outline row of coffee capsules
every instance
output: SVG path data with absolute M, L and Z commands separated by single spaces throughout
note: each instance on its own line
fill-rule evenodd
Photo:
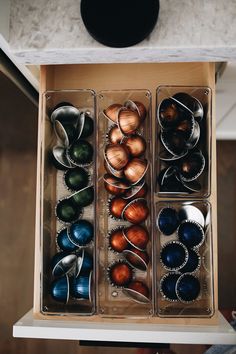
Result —
M 91 165 L 93 161 L 93 147 L 91 143 L 86 140 L 94 133 L 94 123 L 92 117 L 67 102 L 62 102 L 56 106 L 51 114 L 50 118 L 57 140 L 57 145 L 53 147 L 51 156 L 54 165 L 57 169 L 65 171 L 62 181 L 67 189 L 73 193 L 59 200 L 56 205 L 55 210 L 57 220 L 64 225 L 62 229 L 57 232 L 56 243 L 59 252 L 54 255 L 51 261 L 52 273 L 55 278 L 51 285 L 51 295 L 54 300 L 67 304 L 70 295 L 72 298 L 92 301 L 92 282 L 93 258 L 89 251 L 84 249 L 88 247 L 94 238 L 94 225 L 89 221 L 81 218 L 84 208 L 92 204 L 94 199 L 94 189 L 92 185 L 89 185 L 90 177 L 87 167 Z
M 103 111 L 105 117 L 112 123 L 107 133 L 107 145 L 105 146 L 104 157 L 105 168 L 107 172 L 104 176 L 104 183 L 106 191 L 113 196 L 108 202 L 108 210 L 110 217 L 116 220 L 123 220 L 133 224 L 127 227 L 119 226 L 109 231 L 108 237 L 109 249 L 123 257 L 110 264 L 107 270 L 108 279 L 111 284 L 116 287 L 121 288 L 123 293 L 130 298 L 139 303 L 150 303 L 150 290 L 143 280 L 136 279 L 135 275 L 136 271 L 146 272 L 149 264 L 149 256 L 146 249 L 150 236 L 148 230 L 143 225 L 149 216 L 149 209 L 146 198 L 148 190 L 148 186 L 145 177 L 150 163 L 145 158 L 146 144 L 146 140 L 139 130 L 142 126 L 147 113 L 145 107 L 141 102 L 128 100 L 123 105 L 116 103 L 111 105 Z
M 158 157 L 165 166 L 158 175 L 158 181 L 161 192 L 189 193 L 200 192 L 202 188 L 199 178 L 205 169 L 206 159 L 202 152 L 198 147 L 202 133 L 201 123 L 204 116 L 204 110 L 201 102 L 196 98 L 184 92 L 180 92 L 170 97 L 166 98 L 161 101 L 158 107 L 157 117 L 160 128 L 159 136 L 162 147 Z
M 201 257 L 199 253 L 199 249 L 205 241 L 205 219 L 203 213 L 196 207 L 192 205 L 185 205 L 178 211 L 172 207 L 168 206 L 161 209 L 157 218 L 157 226 L 162 235 L 166 237 L 173 235 L 177 235 L 177 239 L 165 243 L 162 247 L 160 253 L 160 262 L 163 268 L 169 272 L 162 276 L 159 287 L 163 298 L 170 301 L 179 301 L 185 303 L 190 303 L 195 301 L 199 298 L 201 291 L 201 286 L 200 281 L 197 275 L 201 265 Z

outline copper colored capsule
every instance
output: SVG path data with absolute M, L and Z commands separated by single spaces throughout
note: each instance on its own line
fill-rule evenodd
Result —
M 146 249 L 147 244 L 149 240 L 149 234 L 146 228 L 140 225 L 133 225 L 128 227 L 123 230 L 123 233 L 128 242 L 134 247 L 142 251 Z
M 138 101 L 134 101 L 134 102 L 136 105 L 140 116 L 142 121 L 145 119 L 147 112 L 145 107 L 144 104 Z
M 127 204 L 123 210 L 123 211 L 122 215 L 124 219 L 134 224 L 138 224 L 144 222 L 147 218 L 149 214 L 149 209 L 147 205 L 146 200 L 141 198 L 139 198 L 131 201 L 131 202 Z
M 149 261 L 149 257 L 147 252 L 145 251 L 141 251 L 135 248 L 131 248 L 123 251 L 125 257 L 128 263 L 135 268 L 136 268 L 142 271 L 146 271 L 148 266 Z
M 133 157 L 138 157 L 145 153 L 146 147 L 146 142 L 144 138 L 142 136 L 135 134 L 136 135 L 132 135 L 123 140 L 124 143 L 127 147 L 130 153 Z
M 128 246 L 129 245 L 128 242 L 124 236 L 122 228 L 118 228 L 114 230 L 112 230 L 109 234 L 109 244 L 111 249 L 119 253 L 125 250 Z
M 122 216 L 123 210 L 127 203 L 127 201 L 120 197 L 113 197 L 109 202 L 109 211 L 111 216 L 118 219 L 122 219 Z
M 145 119 L 147 112 L 145 107 L 144 104 L 138 101 L 135 101 L 130 100 L 126 101 L 124 105 L 126 105 L 124 106 L 130 109 L 135 110 L 138 112 L 142 122 Z
M 123 293 L 131 298 L 135 301 L 139 303 L 149 303 L 149 290 L 147 286 L 147 285 L 140 281 L 132 281 L 128 286 L 123 289 Z
M 141 119 L 138 112 L 127 108 L 123 108 L 119 110 L 118 119 L 118 125 L 122 133 L 125 135 L 133 134 L 139 127 L 141 123 Z
M 132 281 L 133 273 L 131 266 L 129 265 L 125 262 L 119 261 L 121 262 L 114 263 L 108 270 L 108 275 L 112 284 L 116 286 L 122 286 L 120 287 L 126 286 Z
M 105 156 L 107 160 L 108 164 L 110 164 L 112 168 L 113 168 L 116 170 L 120 170 L 124 168 L 128 162 L 129 160 L 129 153 L 127 147 L 123 144 L 112 144 L 107 146 L 106 147 L 105 152 Z
M 113 169 L 107 162 L 105 158 L 104 161 L 104 165 L 105 169 L 108 173 L 113 175 L 114 176 L 118 178 L 122 178 L 124 177 L 123 170 L 118 170 L 120 171 Z
M 119 104 L 116 103 L 111 105 L 110 106 L 103 111 L 103 112 L 106 117 L 107 118 L 111 121 L 117 124 L 118 114 L 119 111 L 122 106 L 123 105 Z
M 110 194 L 119 196 L 120 195 L 124 194 L 129 188 L 129 185 L 125 182 L 109 174 L 105 174 L 104 179 L 104 184 L 105 188 Z
M 127 180 L 134 184 L 138 183 L 144 176 L 148 168 L 148 163 L 146 159 L 134 158 L 128 162 L 124 169 L 124 174 Z
M 123 135 L 120 130 L 118 126 L 117 125 L 113 125 L 110 129 L 107 135 L 107 137 L 110 143 L 113 144 L 119 144 L 121 141 L 123 137 Z
M 131 188 L 126 191 L 124 197 L 124 199 L 139 198 L 144 198 L 147 194 L 148 188 L 146 183 L 145 182 L 143 183 L 137 184 Z

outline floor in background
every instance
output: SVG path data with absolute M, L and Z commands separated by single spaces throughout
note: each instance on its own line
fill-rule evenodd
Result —
M 44 354 L 55 353 L 104 354 L 108 353 L 119 354 L 124 353 L 128 354 L 141 353 L 141 350 L 130 348 L 120 348 L 80 347 L 78 342 L 66 341 L 22 339 L 12 339 L 12 324 L 32 307 L 33 287 L 34 230 L 35 197 L 36 153 L 37 110 L 15 86 L 6 77 L 0 76 L 0 90 L 1 94 L 0 101 L 0 188 L 1 192 L 0 205 L 1 247 L 0 267 L 1 271 L 0 301 L 0 353 L 9 354 Z M 236 268 L 233 261 L 236 247 L 236 161 L 235 156 L 236 142 L 218 142 L 218 212 L 219 234 L 219 298 L 221 308 L 231 308 L 236 307 L 236 284 L 234 280 L 236 276 Z M 205 351 L 205 346 L 174 345 L 171 349 L 177 354 L 201 354 Z

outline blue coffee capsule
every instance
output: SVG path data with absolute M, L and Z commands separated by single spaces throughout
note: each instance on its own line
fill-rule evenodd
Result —
M 195 301 L 198 297 L 200 293 L 200 283 L 197 277 L 191 274 L 187 273 L 185 273 L 180 276 L 176 283 L 176 293 L 178 298 L 181 302 L 188 303 Z
M 174 209 L 170 207 L 166 207 L 160 210 L 157 220 L 157 225 L 160 231 L 161 232 L 165 235 L 168 236 L 174 233 L 177 228 L 179 224 L 179 221 L 178 214 L 175 209 Z
M 71 280 L 71 294 L 74 298 L 79 299 L 85 299 L 91 301 L 92 299 L 91 289 L 92 287 L 92 272 L 90 272 L 89 275 L 81 275 L 77 277 L 73 277 Z
M 204 241 L 204 237 L 205 237 L 204 231 L 200 224 L 192 220 L 184 220 L 179 226 L 177 230 L 178 237 L 179 241 L 189 248 L 198 247 L 200 247 Z
M 69 280 L 67 275 L 64 276 L 58 279 L 56 279 L 52 282 L 50 292 L 53 299 L 59 302 L 61 302 L 65 304 L 68 302 L 69 296 Z
M 80 219 L 82 220 L 79 220 L 75 223 L 71 225 L 69 229 L 68 234 L 70 241 L 79 247 L 83 247 L 89 244 L 93 238 L 94 236 L 94 228 L 92 224 L 89 221 Z
M 66 252 L 60 252 L 56 254 L 55 254 L 51 261 L 52 272 L 53 276 L 59 277 L 64 275 L 71 271 L 75 265 L 75 263 L 77 258 L 75 254 L 70 254 Z
M 69 238 L 68 235 L 68 229 L 66 228 L 62 228 L 58 233 L 56 238 L 56 242 L 58 246 L 62 251 L 71 252 L 72 252 L 78 249 L 78 246 L 72 243 Z
M 79 277 L 77 276 L 82 275 L 87 274 L 91 272 L 93 268 L 93 257 L 87 252 L 83 249 L 77 254 L 76 269 L 76 277 Z
M 176 272 L 171 272 L 166 274 L 161 278 L 160 283 L 160 291 L 162 295 L 166 300 L 174 302 L 178 300 L 175 288 L 176 287 L 176 283 L 181 274 L 182 273 Z
M 166 270 L 170 270 L 176 271 L 183 267 L 184 267 L 187 262 L 188 258 L 188 251 L 185 245 L 178 241 L 170 241 L 163 246 L 161 250 L 160 256 L 160 260 L 163 266 Z
M 199 254 L 196 250 L 192 249 L 188 249 L 189 256 L 186 265 L 182 268 L 180 270 L 181 273 L 191 273 L 195 272 L 200 268 L 201 262 L 201 258 Z

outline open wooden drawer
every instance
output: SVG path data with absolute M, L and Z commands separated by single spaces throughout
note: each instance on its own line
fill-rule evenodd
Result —
M 231 330 L 224 321 L 218 311 L 217 270 L 217 234 L 216 167 L 215 114 L 214 110 L 215 98 L 215 74 L 214 63 L 194 63 L 156 64 L 120 64 L 45 66 L 41 68 L 40 105 L 39 117 L 38 148 L 37 195 L 35 253 L 35 274 L 33 318 L 31 323 L 27 322 L 32 315 L 27 316 L 25 325 L 31 327 L 52 328 L 51 334 L 37 334 L 37 331 L 30 331 L 29 336 L 34 337 L 58 338 L 56 327 L 62 328 L 66 322 L 67 334 L 62 338 L 75 339 L 83 339 L 98 340 L 95 334 L 100 325 L 103 329 L 104 337 L 101 333 L 99 340 L 108 340 L 110 335 L 109 328 L 120 333 L 126 333 L 126 337 L 117 336 L 109 338 L 116 341 L 151 342 L 213 343 L 233 343 L 235 339 Z M 155 133 L 156 88 L 161 85 L 180 86 L 205 86 L 210 88 L 212 93 L 212 114 L 210 147 L 211 151 L 210 181 L 211 191 L 210 195 L 207 199 L 211 206 L 211 223 L 212 267 L 211 272 L 213 283 L 212 293 L 214 308 L 210 316 L 205 317 L 197 316 L 169 317 L 151 316 L 143 318 L 121 316 L 117 318 L 104 318 L 97 314 L 90 316 L 76 316 L 72 315 L 62 316 L 42 314 L 41 293 L 42 261 L 43 260 L 41 231 L 42 219 L 41 211 L 42 195 L 41 182 L 44 177 L 44 172 L 41 168 L 42 164 L 45 128 L 42 104 L 42 94 L 47 91 L 62 90 L 91 89 L 97 92 L 102 90 L 149 89 L 153 98 L 151 110 L 152 114 L 152 142 L 154 146 Z M 14 336 L 27 336 L 23 322 L 22 332 L 20 321 L 14 328 Z M 137 337 L 137 331 L 141 330 L 146 327 L 144 336 Z M 201 333 L 210 331 L 211 335 L 203 337 Z M 155 197 L 153 203 L 160 202 L 161 198 Z M 165 339 L 162 335 L 166 330 L 169 334 Z M 177 338 L 176 333 L 182 333 L 181 339 Z M 217 338 L 216 333 L 222 333 L 221 339 Z M 187 329 L 186 338 L 184 334 Z M 73 327 L 74 331 L 70 332 Z

